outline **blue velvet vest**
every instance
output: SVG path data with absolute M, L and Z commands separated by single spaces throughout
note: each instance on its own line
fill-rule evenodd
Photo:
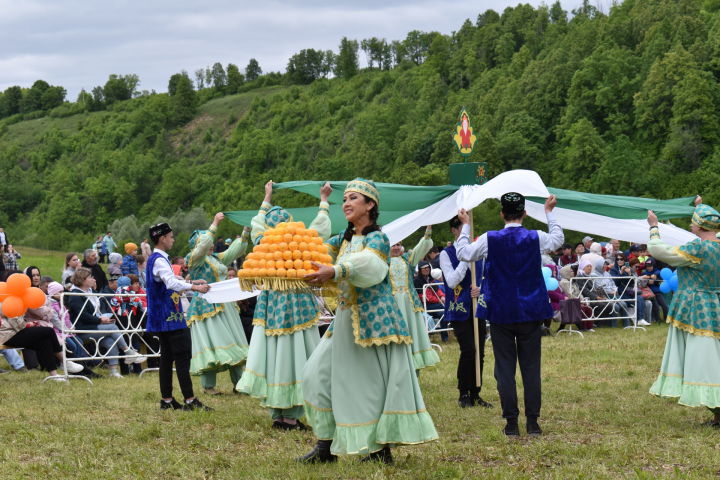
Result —
M 534 230 L 528 230 L 522 227 L 509 227 L 499 231 L 491 231 L 487 233 L 488 249 L 485 281 L 483 287 L 488 308 L 488 319 L 490 323 L 504 324 L 539 321 L 551 318 L 553 314 L 541 269 L 541 258 L 538 233 Z
M 445 305 L 444 320 L 451 321 L 466 321 L 471 317 L 472 313 L 471 282 L 471 271 L 468 269 L 465 276 L 461 282 L 453 289 L 448 286 L 447 282 L 443 277 L 445 296 Z M 442 250 L 447 253 L 452 265 L 453 269 L 457 268 L 460 262 L 457 257 L 455 247 L 451 246 Z M 487 315 L 485 302 L 482 296 L 478 299 L 477 314 L 477 318 L 486 318 Z M 476 264 L 476 281 L 482 278 L 482 273 L 483 263 L 478 261 Z
M 187 327 L 180 300 L 180 294 L 172 290 L 168 289 L 162 281 L 155 281 L 153 277 L 153 266 L 156 261 L 169 261 L 157 252 L 153 252 L 147 262 L 146 270 L 147 314 L 147 324 L 146 329 L 150 332 L 162 332 L 182 329 Z

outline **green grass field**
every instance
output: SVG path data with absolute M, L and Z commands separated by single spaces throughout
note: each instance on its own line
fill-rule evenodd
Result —
M 23 256 L 18 262 L 20 270 L 24 270 L 27 266 L 37 266 L 40 270 L 42 276 L 46 275 L 51 277 L 55 280 L 59 282 L 64 266 L 65 257 L 68 252 L 63 252 L 44 250 L 30 247 L 14 245 L 15 249 Z M 82 259 L 82 252 L 77 252 L 81 261 Z
M 395 466 L 364 465 L 347 456 L 336 465 L 310 466 L 294 464 L 293 458 L 307 452 L 313 445 L 312 433 L 283 433 L 270 429 L 270 417 L 253 398 L 228 394 L 218 397 L 202 396 L 198 380 L 194 384 L 202 399 L 217 409 L 214 413 L 158 411 L 159 390 L 156 373 L 121 379 L 100 378 L 92 385 L 77 379 L 68 384 L 40 383 L 42 372 L 0 375 L 0 404 L 2 408 L 2 443 L 0 450 L 3 478 L 143 479 L 336 478 L 348 479 L 573 478 L 717 478 L 720 474 L 720 431 L 699 425 L 710 417 L 708 410 L 686 408 L 647 393 L 658 371 L 667 329 L 662 325 L 636 332 L 605 328 L 581 338 L 563 336 L 543 339 L 543 406 L 541 424 L 546 433 L 540 439 L 505 439 L 495 382 L 492 376 L 492 346 L 487 347 L 483 397 L 495 405 L 495 409 L 461 409 L 456 405 L 455 370 L 459 352 L 454 340 L 445 345 L 440 366 L 422 371 L 420 379 L 426 403 L 440 435 L 440 440 L 429 444 L 395 448 Z M 44 272 L 59 271 L 64 254 L 20 249 Z M 219 376 L 219 388 L 227 392 L 232 389 L 227 373 Z

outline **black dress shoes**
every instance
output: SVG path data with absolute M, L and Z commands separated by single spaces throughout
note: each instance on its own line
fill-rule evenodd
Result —
M 321 463 L 332 463 L 337 462 L 337 456 L 330 452 L 330 447 L 333 440 L 318 440 L 314 448 L 307 454 L 296 459 L 297 462 L 310 464 Z
M 533 436 L 539 436 L 542 434 L 542 430 L 539 425 L 536 419 L 528 419 L 526 426 L 526 428 L 528 435 Z
M 168 409 L 176 410 L 183 409 L 183 406 L 173 398 L 170 402 L 167 402 L 163 400 L 160 401 L 160 409 L 163 410 L 170 410 Z
M 516 419 L 514 420 L 508 420 L 506 425 L 503 430 L 504 434 L 509 437 L 519 437 L 520 433 L 518 424 Z

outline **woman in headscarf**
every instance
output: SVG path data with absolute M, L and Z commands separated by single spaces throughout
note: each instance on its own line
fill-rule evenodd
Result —
M 299 419 L 304 415 L 303 398 L 303 372 L 307 360 L 320 341 L 318 327 L 320 308 L 311 292 L 282 292 L 265 290 L 258 296 L 252 322 L 254 326 L 250 342 L 250 350 L 246 369 L 236 387 L 238 391 L 259 399 L 262 407 L 268 408 L 273 421 L 272 427 L 281 430 L 303 430 L 307 428 Z M 265 186 L 265 197 L 258 213 L 252 220 L 251 238 L 255 244 L 260 242 L 266 230 L 284 222 L 292 221 L 292 217 L 284 208 L 271 205 L 273 182 L 269 181 Z M 333 188 L 327 183 L 320 188 L 320 202 L 318 214 L 309 227 L 317 231 L 319 236 L 325 241 L 331 234 L 331 225 L 327 200 Z
M 692 217 L 691 230 L 698 238 L 679 247 L 672 247 L 661 240 L 657 217 L 652 211 L 648 211 L 648 222 L 650 226 L 650 241 L 647 248 L 655 258 L 677 268 L 678 286 L 671 303 L 666 320 L 669 325 L 667 340 L 659 375 L 650 390 L 651 394 L 662 397 L 677 398 L 679 404 L 693 407 L 704 406 L 713 412 L 713 418 L 704 424 L 720 429 L 720 241 L 716 235 L 720 228 L 720 213 L 708 205 L 703 204 L 699 195 L 696 199 L 696 207 Z
M 248 345 L 239 315 L 239 309 L 235 302 L 211 304 L 196 293 L 191 302 L 187 312 L 187 322 L 189 326 L 192 340 L 192 353 L 190 372 L 194 375 L 200 375 L 202 386 L 207 394 L 216 395 L 220 393 L 216 388 L 217 373 L 228 369 L 233 386 L 239 381 L 248 352 Z M 213 255 L 214 238 L 219 224 L 224 218 L 224 213 L 218 212 L 208 230 L 195 230 L 189 240 L 191 250 L 185 260 L 191 280 L 204 280 L 208 283 L 226 280 L 227 268 L 236 258 L 245 253 L 248 242 L 248 230 L 244 230 L 242 237 L 235 240 L 226 251 Z
M 417 373 L 423 368 L 434 365 L 440 362 L 439 356 L 432 348 L 427 331 L 425 318 L 422 313 L 424 309 L 414 288 L 413 271 L 415 267 L 433 246 L 433 242 L 431 236 L 432 230 L 431 226 L 427 226 L 424 236 L 412 250 L 405 252 L 401 243 L 397 243 L 391 247 L 390 271 L 390 278 L 393 294 L 403 316 L 408 325 L 413 340 L 412 347 L 413 359 Z
M 339 290 L 338 306 L 334 320 L 306 365 L 303 386 L 307 418 L 318 441 L 313 450 L 297 460 L 306 463 L 325 463 L 337 461 L 337 454 L 366 454 L 365 460 L 393 463 L 390 446 L 424 443 L 438 438 L 432 419 L 426 409 L 415 372 L 411 348 L 412 338 L 393 295 L 389 279 L 390 242 L 377 223 L 379 212 L 379 193 L 372 180 L 356 179 L 347 184 L 343 200 L 343 211 L 349 223 L 344 232 L 330 239 L 327 243 L 336 262 L 333 267 L 316 264 L 319 270 L 304 277 L 313 284 L 319 285 L 334 279 Z

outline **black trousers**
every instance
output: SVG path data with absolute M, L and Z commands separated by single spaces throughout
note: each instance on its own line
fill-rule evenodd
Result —
M 56 370 L 58 366 L 58 360 L 55 354 L 62 351 L 62 348 L 53 329 L 49 327 L 28 327 L 21 330 L 5 342 L 5 346 L 34 350 L 37 355 L 38 362 L 45 370 L 49 371 Z
M 501 403 L 503 417 L 507 419 L 516 419 L 519 415 L 515 376 L 517 363 L 519 362 L 524 389 L 525 416 L 531 419 L 539 418 L 541 405 L 541 347 L 542 321 L 507 324 L 491 324 L 490 328 L 495 362 L 495 376 Z
M 172 383 L 173 363 L 175 364 L 176 373 L 184 399 L 194 397 L 192 382 L 190 374 L 191 348 L 191 336 L 189 328 L 182 329 L 165 332 L 157 332 L 160 342 L 159 378 L 161 394 L 163 398 L 171 398 L 173 387 Z
M 481 388 L 476 386 L 475 351 L 474 331 L 473 322 L 469 320 L 463 321 L 455 321 L 451 322 L 452 327 L 460 348 L 460 355 L 457 370 L 458 389 L 461 395 L 465 393 L 475 394 L 479 394 Z M 480 344 L 480 369 L 481 373 L 480 384 L 482 387 L 482 373 L 484 369 L 484 349 L 486 334 L 486 323 L 484 319 L 480 319 L 474 318 L 478 325 Z

